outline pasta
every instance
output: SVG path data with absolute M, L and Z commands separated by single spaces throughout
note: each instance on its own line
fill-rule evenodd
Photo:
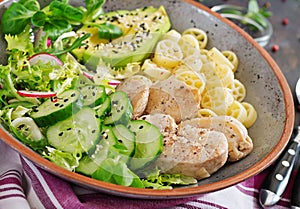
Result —
M 167 33 L 163 35 L 162 40 L 169 39 L 173 41 L 178 42 L 181 37 L 181 34 L 175 30 L 173 29 L 167 32 Z
M 143 64 L 141 69 L 144 74 L 149 77 L 150 77 L 150 79 L 155 81 L 160 80 L 164 80 L 168 78 L 171 74 L 172 73 L 168 70 L 158 66 L 153 62 L 149 59 L 146 59 Z
M 179 38 L 178 43 L 183 53 L 183 57 L 186 58 L 184 57 L 190 56 L 195 54 L 199 54 L 200 48 L 199 50 L 199 45 L 197 40 L 194 36 L 187 34 L 183 35 L 182 35 L 180 39 Z
M 177 79 L 182 81 L 184 82 L 194 90 L 196 90 L 197 94 L 201 95 L 204 90 L 205 86 L 205 79 L 203 74 L 199 74 L 193 71 L 189 70 L 183 70 L 181 71 L 179 70 L 175 72 L 175 75 Z
M 241 104 L 244 106 L 247 112 L 247 117 L 243 124 L 244 124 L 246 128 L 250 128 L 253 125 L 257 118 L 257 113 L 255 109 L 252 104 L 251 104 L 247 102 L 242 102 Z
M 206 108 L 203 108 L 198 111 L 198 116 L 201 117 L 215 117 L 218 115 L 216 113 L 211 110 Z
M 219 115 L 226 115 L 227 110 L 229 106 L 233 103 L 234 99 L 230 90 L 230 89 L 222 87 L 215 87 L 217 88 L 213 88 L 203 93 L 201 100 L 201 107 L 210 109 Z
M 236 79 L 235 78 L 232 84 L 233 85 L 229 85 L 228 88 L 232 90 L 232 93 L 235 99 L 236 100 L 240 102 L 242 102 L 244 99 L 246 95 L 246 90 L 245 86 L 238 80 Z
M 229 106 L 227 110 L 226 115 L 231 116 L 235 118 L 244 124 L 247 119 L 247 112 L 244 106 L 239 102 L 235 100 L 234 100 L 232 104 Z
M 234 69 L 234 67 L 232 63 L 215 47 L 214 47 L 208 51 L 207 54 L 208 58 L 212 61 L 216 63 L 218 65 L 227 65 L 231 68 L 229 69 Z
M 182 64 L 183 66 L 184 65 L 186 69 L 188 69 L 194 71 L 198 73 L 200 73 L 201 67 L 202 69 L 203 61 L 202 63 L 201 55 L 197 55 L 193 54 L 195 55 L 188 56 L 183 59 L 181 67 L 180 65 L 179 68 L 183 68 Z
M 153 58 L 145 61 L 142 68 L 144 74 L 153 80 L 163 80 L 174 74 L 177 80 L 182 81 L 190 87 L 195 96 L 195 100 L 199 102 L 200 108 L 198 115 L 200 117 L 213 117 L 221 115 L 225 115 L 233 117 L 240 121 L 246 128 L 252 127 L 257 118 L 257 113 L 253 105 L 244 101 L 246 94 L 246 89 L 242 82 L 235 77 L 235 73 L 238 67 L 239 61 L 237 55 L 231 50 L 220 51 L 218 48 L 214 47 L 207 49 L 208 36 L 203 30 L 195 28 L 191 28 L 186 30 L 181 34 L 175 30 L 170 31 L 159 41 L 155 50 Z
M 174 41 L 170 39 L 166 39 L 159 42 L 158 41 L 154 55 L 153 61 L 160 66 L 168 68 L 172 68 L 177 66 L 183 58 L 183 54 L 181 49 L 177 42 Z
M 233 51 L 227 50 L 226 51 L 222 51 L 222 54 L 233 64 L 234 68 L 232 69 L 234 73 L 237 69 L 239 61 L 237 56 Z
M 190 28 L 186 30 L 182 33 L 184 34 L 188 34 L 192 35 L 198 40 L 199 46 L 200 49 L 204 49 L 206 46 L 208 42 L 208 38 L 207 33 L 200 29 L 196 28 Z

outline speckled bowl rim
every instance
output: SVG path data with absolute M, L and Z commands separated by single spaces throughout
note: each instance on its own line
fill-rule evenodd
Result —
M 0 127 L 0 135 L 3 140 L 22 155 L 34 162 L 40 167 L 46 170 L 56 174 L 62 178 L 79 185 L 97 190 L 109 194 L 134 198 L 153 199 L 180 198 L 194 196 L 222 189 L 233 185 L 243 181 L 259 173 L 268 167 L 281 154 L 288 142 L 293 130 L 294 120 L 294 106 L 292 94 L 288 84 L 282 72 L 276 63 L 265 49 L 264 49 L 244 31 L 228 20 L 217 13 L 213 12 L 208 8 L 200 3 L 192 0 L 183 0 L 186 2 L 216 17 L 231 27 L 239 33 L 253 45 L 270 66 L 273 70 L 278 80 L 284 96 L 286 122 L 280 139 L 276 146 L 261 160 L 251 167 L 244 171 L 238 174 L 220 181 L 192 187 L 182 188 L 178 188 L 170 190 L 164 190 L 144 189 L 121 186 L 96 180 L 67 170 L 43 158 L 38 154 L 18 141 L 16 140 L 12 140 L 11 134 Z

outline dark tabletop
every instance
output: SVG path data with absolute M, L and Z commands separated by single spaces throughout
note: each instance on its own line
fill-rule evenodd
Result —
M 294 91 L 297 81 L 300 76 L 300 22 L 299 24 L 300 16 L 300 0 L 258 0 L 260 7 L 266 4 L 269 6 L 267 10 L 272 12 L 272 16 L 268 18 L 272 24 L 273 28 L 273 34 L 268 44 L 264 47 L 270 54 L 278 65 L 285 76 L 288 82 L 295 101 L 295 125 L 300 125 L 300 106 L 297 101 L 296 96 Z M 230 4 L 242 6 L 247 6 L 248 2 L 247 0 L 198 0 L 203 4 L 209 7 L 220 4 Z M 273 51 L 272 49 L 274 45 L 278 45 L 278 51 Z M 288 24 L 283 24 L 284 19 L 288 19 Z M 300 158 L 298 161 L 299 169 L 300 167 Z

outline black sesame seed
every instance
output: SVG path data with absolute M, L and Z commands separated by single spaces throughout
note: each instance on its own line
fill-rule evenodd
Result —
M 60 131 L 59 136 L 62 136 L 63 134 L 63 132 L 61 132 Z

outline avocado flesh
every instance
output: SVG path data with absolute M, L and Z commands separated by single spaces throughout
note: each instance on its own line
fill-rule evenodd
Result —
M 96 67 L 100 60 L 101 60 L 113 67 L 125 67 L 128 63 L 135 62 L 141 62 L 151 54 L 157 42 L 160 38 L 162 34 L 166 33 L 170 29 L 171 25 L 169 18 L 163 6 L 157 8 L 151 7 L 146 7 L 141 9 L 137 9 L 133 11 L 121 10 L 104 14 L 99 17 L 93 24 L 96 23 L 101 24 L 105 22 L 116 25 L 122 30 L 123 34 L 121 37 L 111 40 L 100 39 L 98 36 L 98 31 L 97 27 L 92 27 L 88 25 L 85 25 L 76 32 L 80 35 L 83 35 L 90 32 L 91 36 L 85 41 L 86 45 L 72 51 L 75 56 L 84 63 L 92 67 Z

